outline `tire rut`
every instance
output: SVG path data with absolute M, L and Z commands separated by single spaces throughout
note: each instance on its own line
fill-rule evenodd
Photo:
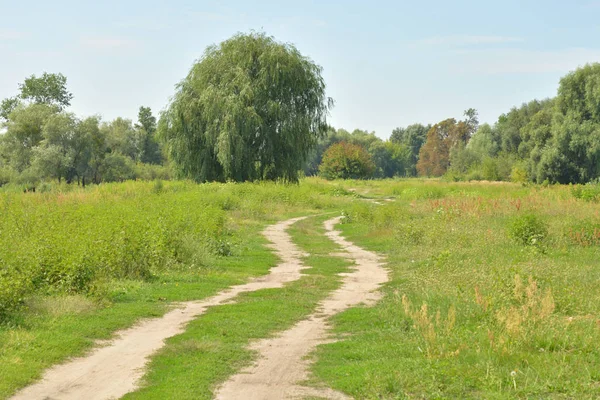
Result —
M 281 333 L 277 337 L 260 340 L 250 347 L 259 352 L 259 359 L 254 365 L 245 369 L 232 377 L 217 390 L 216 399 L 221 400 L 276 400 L 289 398 L 318 397 L 336 400 L 350 398 L 344 394 L 330 389 L 307 388 L 300 384 L 309 377 L 310 362 L 306 358 L 318 345 L 332 341 L 327 337 L 328 329 L 328 321 L 330 317 L 360 303 L 373 304 L 381 297 L 376 290 L 384 283 L 388 281 L 388 274 L 379 256 L 355 245 L 341 236 L 341 232 L 334 230 L 335 225 L 342 219 L 338 217 L 325 222 L 326 236 L 343 248 L 343 253 L 331 254 L 353 260 L 356 264 L 352 272 L 341 274 L 343 278 L 342 286 L 321 302 L 313 314 L 290 329 Z

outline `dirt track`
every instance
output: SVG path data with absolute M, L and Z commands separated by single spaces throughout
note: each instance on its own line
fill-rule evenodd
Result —
M 166 339 L 184 331 L 186 324 L 206 311 L 209 307 L 230 302 L 240 293 L 270 288 L 280 288 L 285 284 L 299 279 L 305 266 L 301 262 L 302 252 L 295 246 L 285 229 L 303 218 L 296 218 L 268 227 L 263 233 L 281 261 L 268 275 L 253 280 L 246 284 L 235 286 L 203 301 L 183 303 L 162 317 L 144 321 L 131 328 L 117 333 L 116 338 L 106 346 L 95 349 L 87 355 L 49 369 L 40 381 L 20 391 L 11 399 L 16 400 L 26 399 L 63 400 L 71 399 L 102 400 L 119 398 L 137 388 L 145 366 L 150 356 L 163 346 Z M 321 302 L 316 312 L 276 338 L 262 340 L 251 347 L 260 353 L 259 362 L 232 378 L 219 388 L 217 399 L 270 400 L 311 396 L 333 399 L 347 399 L 345 395 L 329 389 L 313 389 L 301 386 L 301 382 L 307 378 L 309 362 L 304 358 L 320 344 L 327 342 L 327 322 L 328 318 L 352 306 L 376 301 L 379 295 L 374 291 L 387 280 L 387 273 L 376 254 L 361 249 L 344 239 L 333 229 L 339 218 L 326 221 L 327 236 L 342 247 L 344 251 L 338 255 L 356 261 L 356 266 L 353 271 L 344 275 L 342 287 Z
M 328 389 L 314 389 L 301 386 L 301 382 L 308 378 L 309 361 L 304 358 L 319 345 L 329 341 L 326 334 L 328 318 L 350 307 L 363 303 L 374 303 L 379 297 L 376 291 L 380 285 L 388 280 L 388 275 L 377 255 L 354 245 L 341 237 L 340 232 L 334 231 L 334 226 L 341 218 L 336 218 L 326 222 L 327 236 L 342 247 L 344 253 L 338 254 L 355 261 L 357 265 L 353 271 L 344 275 L 342 287 L 334 292 L 320 304 L 316 312 L 308 318 L 273 339 L 263 339 L 251 347 L 259 352 L 260 358 L 255 365 L 234 376 L 218 389 L 216 398 L 220 400 L 274 400 L 290 398 L 317 397 L 332 399 L 348 399 L 344 394 Z
M 106 346 L 95 349 L 88 355 L 49 369 L 40 381 L 18 392 L 12 399 L 17 400 L 68 400 L 101 400 L 118 398 L 136 389 L 139 381 L 143 374 L 143 368 L 151 355 L 164 346 L 164 340 L 184 331 L 186 324 L 210 307 L 228 302 L 241 293 L 271 288 L 280 288 L 286 283 L 297 280 L 301 277 L 301 271 L 305 268 L 300 259 L 302 254 L 292 242 L 285 229 L 303 218 L 296 218 L 268 227 L 263 234 L 270 242 L 270 246 L 282 261 L 265 276 L 254 280 L 246 284 L 235 286 L 203 301 L 182 303 L 179 307 L 158 318 L 144 321 L 134 327 L 117 333 L 116 339 Z

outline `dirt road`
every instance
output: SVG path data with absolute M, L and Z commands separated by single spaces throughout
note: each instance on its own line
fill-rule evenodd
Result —
M 344 252 L 337 255 L 356 261 L 356 265 L 353 271 L 344 275 L 342 287 L 334 292 L 320 304 L 315 313 L 275 338 L 260 341 L 252 347 L 260 353 L 259 361 L 253 366 L 244 370 L 230 379 L 218 390 L 216 398 L 220 400 L 275 400 L 291 398 L 317 397 L 331 399 L 348 399 L 344 394 L 328 389 L 317 389 L 304 387 L 300 384 L 308 378 L 308 369 L 310 362 L 306 360 L 306 356 L 315 349 L 317 345 L 328 342 L 327 331 L 327 320 L 332 316 L 350 307 L 363 303 L 374 303 L 379 297 L 377 290 L 381 284 L 388 280 L 388 275 L 377 255 L 361 248 L 344 239 L 334 227 L 341 219 L 336 218 L 326 222 L 327 236 L 342 247 Z
M 165 339 L 183 332 L 188 322 L 205 312 L 207 308 L 231 301 L 240 293 L 272 288 L 280 288 L 286 283 L 298 280 L 304 267 L 301 261 L 302 254 L 286 232 L 287 228 L 305 218 L 295 218 L 269 227 L 262 234 L 270 241 L 270 246 L 281 260 L 277 266 L 271 269 L 269 274 L 242 285 L 232 287 L 212 297 L 202 301 L 183 303 L 178 307 L 159 318 L 144 321 L 129 329 L 116 333 L 116 339 L 106 346 L 95 349 L 88 355 L 49 369 L 40 381 L 18 392 L 12 400 L 80 400 L 100 400 L 120 398 L 127 393 L 135 390 L 143 373 L 143 369 L 150 356 L 163 346 Z
M 150 356 L 162 347 L 166 339 L 184 331 L 186 324 L 203 313 L 210 307 L 233 301 L 238 294 L 257 290 L 282 287 L 286 283 L 300 279 L 304 266 L 301 260 L 303 254 L 292 241 L 286 230 L 293 224 L 305 218 L 296 218 L 268 227 L 263 233 L 281 261 L 269 274 L 245 284 L 232 287 L 206 300 L 183 303 L 162 317 L 144 321 L 129 329 L 117 333 L 115 339 L 106 346 L 95 349 L 87 355 L 49 369 L 40 381 L 22 390 L 14 396 L 12 400 L 73 400 L 77 399 L 96 400 L 114 399 L 136 390 Z M 220 387 L 216 395 L 217 399 L 270 400 L 310 396 L 334 399 L 347 399 L 345 395 L 329 389 L 314 389 L 301 386 L 302 381 L 308 377 L 309 362 L 305 359 L 318 345 L 327 342 L 327 322 L 330 317 L 350 307 L 363 303 L 371 303 L 378 299 L 377 288 L 388 280 L 387 273 L 377 255 L 362 249 L 345 240 L 334 228 L 340 219 L 336 218 L 325 222 L 327 236 L 342 248 L 344 252 L 336 255 L 354 260 L 356 264 L 352 272 L 344 274 L 342 287 L 321 302 L 315 313 L 275 338 L 262 340 L 251 346 L 261 354 L 256 364 L 234 376 Z

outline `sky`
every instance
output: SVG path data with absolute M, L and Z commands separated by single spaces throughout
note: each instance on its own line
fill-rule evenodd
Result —
M 454 0 L 394 1 L 388 0 L 222 1 L 146 0 L 64 1 L 0 0 L 0 99 L 17 94 L 19 83 L 32 74 L 63 73 L 74 96 L 70 110 L 79 116 L 100 115 L 106 121 L 120 116 L 135 120 L 140 106 L 150 106 L 155 113 L 165 108 L 178 83 L 201 56 L 207 46 L 218 43 L 239 32 L 264 32 L 282 42 L 291 43 L 322 67 L 328 94 L 336 102 L 328 121 L 336 128 L 372 130 L 383 139 L 389 137 L 393 129 L 415 123 L 434 123 L 450 117 L 461 118 L 464 110 L 472 107 L 478 110 L 482 122 L 494 123 L 499 115 L 524 102 L 555 96 L 561 76 L 587 63 L 600 61 L 600 0 L 530 0 L 476 1 Z

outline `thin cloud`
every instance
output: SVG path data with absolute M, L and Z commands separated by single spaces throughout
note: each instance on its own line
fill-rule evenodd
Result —
M 517 49 L 506 49 L 456 52 L 463 58 L 460 67 L 456 68 L 457 72 L 485 74 L 489 75 L 498 74 L 520 74 L 559 73 L 564 74 L 588 63 L 600 62 L 600 49 L 580 48 L 568 48 L 554 51 L 544 51 Z
M 114 50 L 131 49 L 137 47 L 138 43 L 135 41 L 130 39 L 117 37 L 85 37 L 80 39 L 80 45 L 88 49 L 101 50 Z
M 211 22 L 230 22 L 234 20 L 233 16 L 226 14 L 211 12 L 195 11 L 190 13 L 193 18 L 197 20 Z
M 17 31 L 4 31 L 0 30 L 0 41 L 10 41 L 22 39 L 29 35 L 25 33 Z
M 447 36 L 438 36 L 422 39 L 415 42 L 416 45 L 438 46 L 440 45 L 449 46 L 472 46 L 488 44 L 502 44 L 524 42 L 523 38 L 507 36 L 497 36 L 475 35 L 451 35 Z
M 142 30 L 146 30 L 155 31 L 164 30 L 170 27 L 170 25 L 156 19 L 145 17 L 134 17 L 118 22 L 114 25 L 120 28 Z
M 292 17 L 285 17 L 273 22 L 278 22 L 280 28 L 285 29 L 292 27 L 322 28 L 326 28 L 328 25 L 326 21 L 322 19 L 311 18 L 307 18 L 298 16 Z

